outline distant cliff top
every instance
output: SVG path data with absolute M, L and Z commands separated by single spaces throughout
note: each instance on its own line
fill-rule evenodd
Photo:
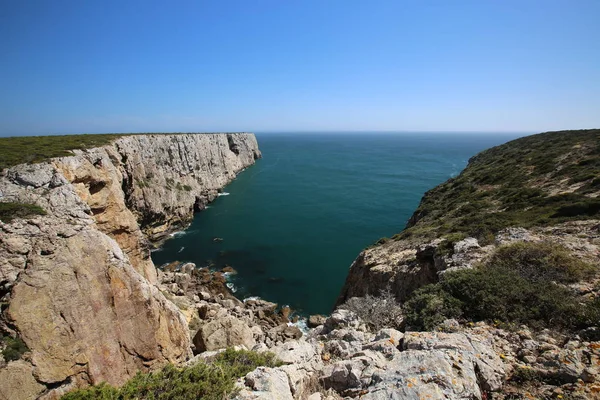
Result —
M 38 163 L 56 157 L 60 157 L 72 155 L 72 150 L 80 150 L 104 146 L 124 136 L 137 135 L 164 135 L 201 134 L 217 134 L 215 133 L 192 133 L 178 132 L 176 133 L 137 133 L 115 134 L 88 134 L 66 135 L 40 136 L 27 136 L 0 138 L 0 171 L 5 168 L 24 163 Z
M 394 237 L 395 239 L 422 238 L 432 238 L 450 234 L 461 236 L 472 236 L 484 241 L 494 233 L 506 227 L 513 226 L 527 227 L 551 225 L 571 220 L 582 220 L 596 218 L 600 215 L 600 129 L 548 132 L 522 138 L 488 149 L 471 158 L 467 167 L 460 175 L 427 192 L 404 231 Z

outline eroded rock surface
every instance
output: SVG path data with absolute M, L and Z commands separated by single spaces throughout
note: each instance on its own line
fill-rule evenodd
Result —
M 158 289 L 156 270 L 149 256 L 148 243 L 144 233 L 164 232 L 190 219 L 195 207 L 200 210 L 238 172 L 260 157 L 254 136 L 245 134 L 216 135 L 144 135 L 123 137 L 112 144 L 94 149 L 75 151 L 75 155 L 32 165 L 20 165 L 4 170 L 0 176 L 0 201 L 35 204 L 45 210 L 46 215 L 0 222 L 0 295 L 2 303 L 1 333 L 20 337 L 30 350 L 22 360 L 10 362 L 0 369 L 0 396 L 12 399 L 43 397 L 52 400 L 71 388 L 104 382 L 118 386 L 138 372 L 156 369 L 168 363 L 180 364 L 190 357 L 192 344 L 186 315 Z M 156 224 L 149 228 L 147 217 L 159 215 Z M 148 173 L 157 178 L 151 184 Z M 6 384 L 5 379 L 12 380 L 15 384 Z

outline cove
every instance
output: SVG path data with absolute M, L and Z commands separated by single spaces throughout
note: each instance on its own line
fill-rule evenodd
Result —
M 198 267 L 209 266 L 220 269 L 227 264 L 239 272 L 229 278 L 237 297 L 257 296 L 282 305 L 289 305 L 301 314 L 329 313 L 342 286 L 349 267 L 362 249 L 383 237 L 389 237 L 401 231 L 425 192 L 440 183 L 458 174 L 466 165 L 470 157 L 483 150 L 526 134 L 458 133 L 284 133 L 256 134 L 263 158 L 238 176 L 207 209 L 197 214 L 188 229 L 174 236 L 151 255 L 156 266 L 177 260 L 195 263 Z M 223 241 L 213 241 L 216 236 Z

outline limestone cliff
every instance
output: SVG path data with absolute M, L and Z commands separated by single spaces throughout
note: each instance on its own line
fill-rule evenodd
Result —
M 122 137 L 102 147 L 75 151 L 73 156 L 63 157 L 32 165 L 18 165 L 5 169 L 0 176 L 0 201 L 41 206 L 47 214 L 25 219 L 19 218 L 0 222 L 0 296 L 2 300 L 1 330 L 22 339 L 30 350 L 26 360 L 11 362 L 0 371 L 0 379 L 8 379 L 18 372 L 19 378 L 26 386 L 0 384 L 0 399 L 56 398 L 63 391 L 71 387 L 103 382 L 119 385 L 139 371 L 156 368 L 168 362 L 180 363 L 191 355 L 191 342 L 185 317 L 155 286 L 157 272 L 149 256 L 147 232 L 154 238 L 191 219 L 194 209 L 201 209 L 242 169 L 252 164 L 260 155 L 254 135 L 250 134 L 133 135 Z M 155 217 L 159 223 L 149 223 Z

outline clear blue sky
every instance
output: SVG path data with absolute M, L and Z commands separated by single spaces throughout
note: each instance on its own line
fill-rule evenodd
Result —
M 404 1 L 300 0 L 180 1 L 4 0 L 0 12 L 0 70 L 2 82 L 0 96 L 0 135 L 93 132 L 172 131 L 383 130 L 418 131 L 536 131 L 600 127 L 600 0 Z

